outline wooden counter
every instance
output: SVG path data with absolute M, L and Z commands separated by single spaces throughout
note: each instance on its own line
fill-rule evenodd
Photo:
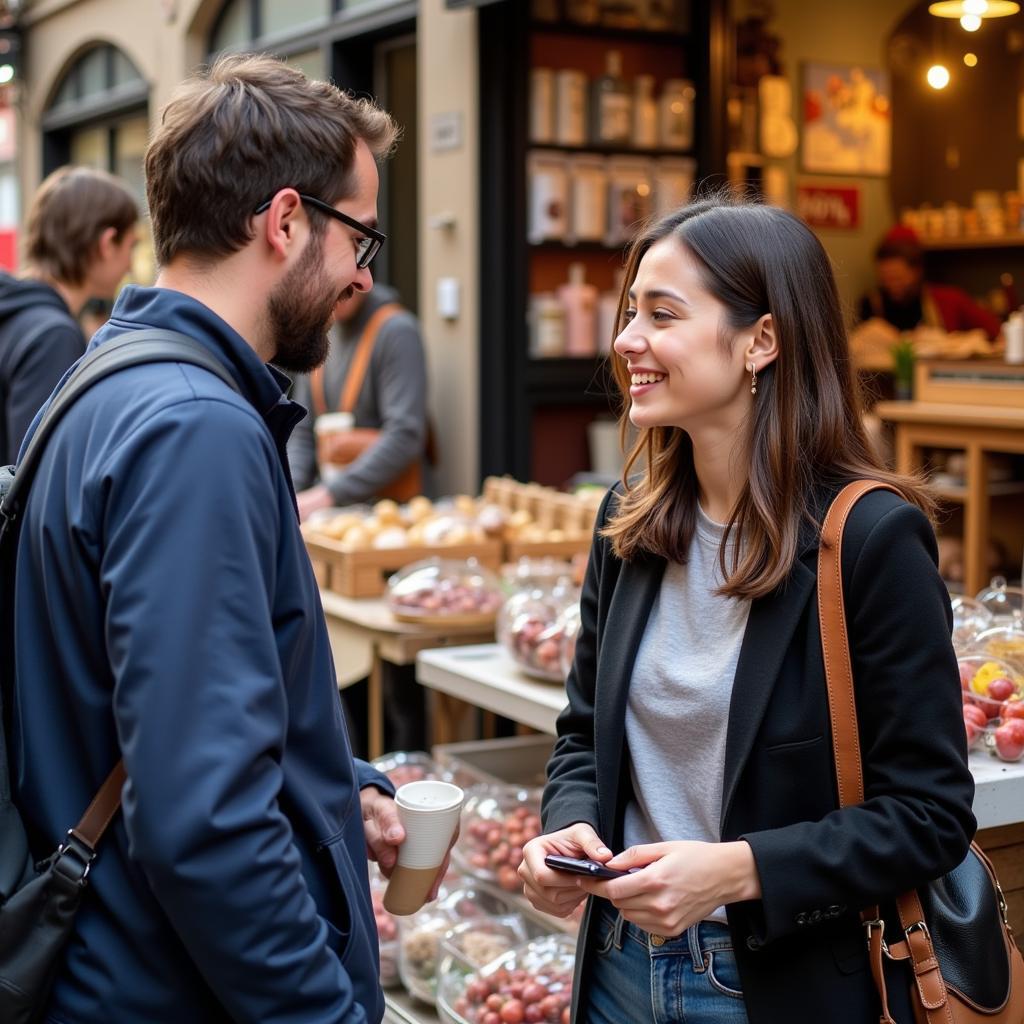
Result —
M 895 429 L 895 460 L 897 472 L 915 473 L 923 467 L 922 450 L 930 447 L 965 451 L 967 466 L 965 488 L 937 488 L 940 497 L 964 507 L 964 591 L 972 596 L 988 585 L 987 558 L 993 500 L 1004 497 L 1021 505 L 1024 501 L 1020 484 L 990 484 L 988 479 L 989 455 L 993 453 L 1024 454 L 1024 408 L 915 402 L 880 402 L 874 410 L 880 418 L 893 424 Z M 1008 517 L 1015 530 L 1010 558 L 1016 564 L 1021 552 L 1021 515 Z

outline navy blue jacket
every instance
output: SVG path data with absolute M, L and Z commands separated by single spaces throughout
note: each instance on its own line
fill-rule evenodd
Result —
M 53 992 L 49 1019 L 70 1024 L 195 1024 L 217 1020 L 361 1024 L 382 1018 L 376 934 L 369 897 L 359 787 L 372 783 L 391 793 L 387 780 L 350 755 L 318 590 L 302 543 L 285 456 L 286 436 L 305 410 L 285 398 L 286 378 L 264 365 L 242 338 L 206 307 L 177 291 L 127 288 L 90 348 L 142 326 L 176 329 L 205 344 L 237 380 L 243 396 L 200 367 L 169 363 L 133 367 L 98 384 L 74 406 L 51 439 L 29 496 L 17 559 L 14 729 L 15 799 L 27 817 L 38 854 L 50 851 L 80 815 L 120 755 L 127 769 L 122 812 L 104 838 L 74 935 Z
M 0 459 L 3 466 L 14 462 L 26 432 L 38 411 L 67 370 L 85 351 L 85 341 L 78 323 L 57 290 L 42 281 L 21 279 L 0 271 Z

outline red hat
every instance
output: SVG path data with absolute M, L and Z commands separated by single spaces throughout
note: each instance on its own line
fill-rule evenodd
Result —
M 920 246 L 920 239 L 917 233 L 909 226 L 902 224 L 897 224 L 887 231 L 882 239 L 882 244 L 889 243 L 907 244 Z

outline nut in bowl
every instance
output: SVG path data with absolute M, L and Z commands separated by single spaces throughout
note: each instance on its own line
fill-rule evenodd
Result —
M 401 621 L 429 624 L 491 625 L 504 601 L 498 577 L 472 559 L 464 560 L 430 558 L 407 566 L 391 577 L 388 584 L 388 604 L 394 616 Z
M 514 594 L 503 606 L 497 620 L 497 638 L 521 670 L 534 677 L 555 682 L 563 682 L 562 653 L 564 629 L 560 617 L 567 606 L 576 600 L 575 588 L 568 586 L 550 591 L 534 590 Z

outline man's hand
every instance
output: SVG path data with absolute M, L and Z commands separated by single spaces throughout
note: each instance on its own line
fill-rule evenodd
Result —
M 360 791 L 360 799 L 368 857 L 378 863 L 382 874 L 386 877 L 390 877 L 396 863 L 398 850 L 405 838 L 405 832 L 397 813 L 397 808 L 392 797 L 386 795 L 374 786 L 368 786 Z
M 626 877 L 604 881 L 580 877 L 579 884 L 584 892 L 608 899 L 626 919 L 646 931 L 665 936 L 675 936 L 706 917 L 718 907 L 729 903 L 760 898 L 760 883 L 752 850 L 746 842 L 714 843 L 690 841 L 675 841 L 633 847 L 606 862 L 608 867 L 624 870 L 641 868 Z
M 334 503 L 330 492 L 324 484 L 319 484 L 297 493 L 297 500 L 300 522 L 305 522 L 314 511 L 331 507 Z

